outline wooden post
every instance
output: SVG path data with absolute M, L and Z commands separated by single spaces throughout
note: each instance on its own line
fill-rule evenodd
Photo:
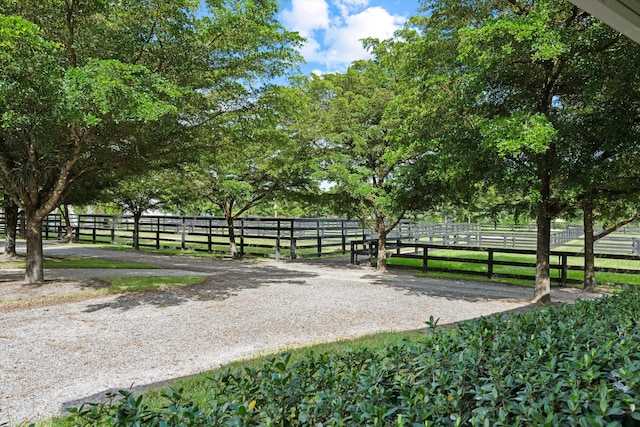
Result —
M 211 253 L 212 251 L 212 219 L 213 218 L 209 217 L 208 222 L 207 242 L 207 249 L 208 253 Z
M 185 216 L 181 218 L 182 224 L 181 243 L 181 249 L 184 250 L 185 248 L 185 243 L 186 237 L 185 232 L 186 234 Z
M 493 277 L 494 257 L 494 250 L 490 248 L 488 250 L 488 270 L 487 275 L 490 280 Z
M 160 243 L 161 235 L 160 237 L 161 231 L 161 220 L 159 216 L 156 219 L 155 224 L 156 228 L 155 233 L 155 249 L 158 250 L 160 249 Z
M 422 260 L 423 262 L 422 269 L 425 272 L 429 271 L 428 270 L 428 247 L 424 245 L 423 249 Z
M 322 238 L 320 232 L 320 222 L 318 219 L 316 222 L 317 230 L 316 228 L 317 240 L 317 256 L 320 257 L 321 257 L 322 253 Z
M 567 258 L 568 258 L 566 254 L 562 254 L 561 257 L 561 286 L 566 286 L 567 282 L 567 269 L 568 271 L 567 264 Z
M 297 259 L 297 248 L 296 239 L 291 237 L 290 246 L 291 259 Z
M 355 244 L 354 242 L 356 241 L 351 241 L 350 261 L 351 264 L 355 264 L 355 252 L 354 248 Z
M 241 219 L 240 222 L 240 253 L 241 257 L 243 257 L 245 253 L 244 246 L 245 248 L 244 233 L 244 219 Z
M 281 259 L 280 248 L 280 241 L 281 223 L 279 219 L 276 219 L 276 245 L 275 249 L 276 253 L 275 255 L 277 260 Z

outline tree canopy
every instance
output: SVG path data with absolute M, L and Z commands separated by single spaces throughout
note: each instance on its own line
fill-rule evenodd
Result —
M 129 0 L 114 2 L 74 0 L 3 0 L 0 4 L 0 115 L 0 170 L 4 191 L 24 209 L 27 225 L 27 282 L 36 283 L 43 281 L 40 223 L 60 202 L 65 188 L 89 175 L 120 168 L 140 169 L 152 159 L 159 159 L 172 152 L 184 150 L 185 155 L 198 127 L 218 121 L 228 112 L 241 109 L 264 88 L 266 79 L 285 74 L 300 58 L 293 48 L 301 41 L 297 34 L 286 31 L 276 20 L 278 2 L 270 0 L 237 0 L 200 2 L 195 0 L 156 1 L 144 2 Z

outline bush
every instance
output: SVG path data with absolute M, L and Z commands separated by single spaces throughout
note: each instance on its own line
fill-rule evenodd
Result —
M 113 406 L 92 404 L 73 410 L 67 422 L 76 425 L 235 426 L 268 425 L 291 426 L 423 426 L 438 425 L 502 426 L 559 425 L 594 426 L 629 426 L 639 422 L 640 346 L 640 291 L 630 290 L 617 296 L 536 310 L 524 314 L 484 318 L 460 324 L 457 329 L 436 329 L 419 339 L 392 346 L 379 353 L 363 348 L 342 354 L 309 354 L 301 360 L 292 363 L 288 354 L 269 359 L 260 369 L 245 368 L 236 372 L 218 371 L 210 381 L 210 401 L 200 407 L 185 397 L 184 390 L 169 389 L 165 394 L 166 404 L 163 408 L 147 408 L 143 398 L 122 392 Z

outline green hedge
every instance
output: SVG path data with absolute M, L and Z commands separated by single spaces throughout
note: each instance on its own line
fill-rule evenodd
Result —
M 640 291 L 630 290 L 616 296 L 542 309 L 516 315 L 485 318 L 463 323 L 456 329 L 433 329 L 420 339 L 389 347 L 384 352 L 373 352 L 364 348 L 342 354 L 311 354 L 295 363 L 286 354 L 270 360 L 260 369 L 247 368 L 234 372 L 217 372 L 210 380 L 210 401 L 200 407 L 190 401 L 185 391 L 172 389 L 166 392 L 166 407 L 149 409 L 144 399 L 121 392 L 114 406 L 90 405 L 74 410 L 68 421 L 74 425 L 129 425 L 240 426 L 264 425 L 293 426 L 436 426 L 459 425 L 482 426 L 621 426 L 634 425 L 640 418 Z

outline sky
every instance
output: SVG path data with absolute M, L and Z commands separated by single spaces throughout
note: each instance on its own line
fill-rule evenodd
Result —
M 361 39 L 371 37 L 383 40 L 392 37 L 394 31 L 401 28 L 410 16 L 417 14 L 419 0 L 282 0 L 279 20 L 287 29 L 298 32 L 308 40 L 300 51 L 308 63 L 302 66 L 303 75 L 313 73 L 322 74 L 336 72 L 344 72 L 352 61 L 371 57 L 362 46 Z

